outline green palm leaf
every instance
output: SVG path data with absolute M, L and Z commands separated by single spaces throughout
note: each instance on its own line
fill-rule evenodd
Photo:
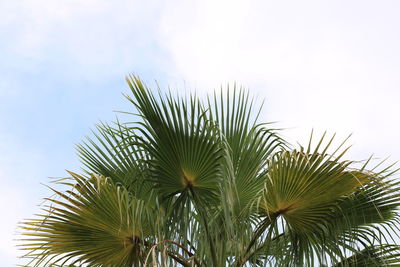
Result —
M 334 267 L 364 267 L 387 266 L 399 266 L 400 258 L 400 247 L 396 245 L 384 245 L 380 246 L 372 246 L 368 247 L 357 253 L 347 258 L 338 264 L 334 265 Z
M 213 99 L 208 98 L 208 107 L 210 120 L 214 121 L 218 124 L 225 142 L 224 141 L 225 148 L 229 156 L 224 165 L 224 183 L 232 182 L 233 186 L 232 190 L 240 213 L 253 200 L 255 195 L 258 195 L 263 188 L 263 180 L 259 176 L 267 166 L 267 159 L 277 150 L 286 146 L 285 141 L 277 135 L 278 129 L 269 128 L 270 123 L 258 123 L 258 116 L 261 111 L 261 107 L 257 109 L 254 106 L 253 100 L 249 99 L 249 95 L 242 89 L 237 89 L 235 85 L 232 92 L 228 89 L 225 96 L 221 91 L 220 96 L 214 94 Z M 259 110 L 254 117 L 253 110 Z M 225 188 L 225 192 L 230 191 Z
M 220 180 L 221 152 L 218 132 L 211 122 L 206 119 L 203 108 L 197 98 L 192 97 L 189 103 L 185 98 L 176 100 L 169 96 L 165 100 L 161 98 L 157 100 L 150 91 L 146 89 L 139 79 L 131 76 L 127 81 L 135 98 L 128 98 L 137 108 L 144 122 L 136 124 L 133 128 L 140 132 L 143 140 L 140 144 L 150 155 L 149 161 L 152 178 L 163 196 L 169 198 L 178 194 L 191 192 L 202 201 L 209 201 L 218 197 L 218 187 Z
M 134 133 L 126 126 L 117 121 L 114 127 L 106 124 L 102 123 L 97 126 L 97 132 L 94 132 L 95 140 L 87 137 L 87 141 L 77 146 L 78 154 L 86 168 L 86 174 L 96 173 L 111 178 L 114 182 L 122 185 L 131 193 L 136 197 L 142 199 L 147 199 L 151 196 L 152 183 L 148 181 L 146 173 L 148 172 L 149 167 L 146 162 L 147 154 L 137 146 L 138 139 Z
M 359 246 L 364 247 L 374 241 L 377 235 L 391 234 L 390 229 L 397 229 L 398 218 L 397 209 L 399 203 L 398 182 L 387 180 L 394 172 L 384 174 L 367 171 L 364 167 L 358 170 L 351 168 L 353 162 L 341 161 L 346 149 L 337 156 L 326 153 L 333 140 L 329 140 L 328 144 L 321 149 L 324 135 L 312 152 L 310 143 L 307 149 L 301 147 L 299 151 L 295 150 L 276 153 L 269 161 L 269 168 L 265 175 L 265 188 L 258 205 L 261 214 L 265 219 L 260 224 L 242 261 L 264 254 L 265 259 L 273 259 L 278 265 L 305 265 L 314 266 L 316 261 L 322 263 L 328 259 L 336 261 L 344 258 L 347 252 L 357 252 Z M 380 223 L 381 228 L 376 227 L 375 223 Z M 251 252 L 252 246 L 256 248 Z
M 145 242 L 151 242 L 151 235 L 155 230 L 155 225 L 157 221 L 156 211 L 151 209 L 142 201 L 132 197 L 128 191 L 122 187 L 115 185 L 110 179 L 99 176 L 92 176 L 89 180 L 71 172 L 73 190 L 69 190 L 65 193 L 53 190 L 61 199 L 51 198 L 47 211 L 48 215 L 40 215 L 41 219 L 28 220 L 23 224 L 22 228 L 27 231 L 24 235 L 29 238 L 24 239 L 23 249 L 31 251 L 30 256 L 37 259 L 37 267 L 47 261 L 49 265 L 56 263 L 85 263 L 94 266 L 130 266 L 143 260 Z

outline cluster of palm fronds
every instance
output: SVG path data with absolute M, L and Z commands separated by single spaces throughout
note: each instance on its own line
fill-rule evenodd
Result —
M 85 174 L 70 173 L 72 177 L 58 181 L 69 189 L 62 192 L 54 190 L 57 197 L 50 198 L 44 214 L 23 223 L 25 237 L 22 245 L 35 266 L 271 266 L 396 266 L 400 264 L 400 248 L 396 244 L 399 219 L 398 206 L 400 202 L 399 183 L 390 167 L 377 170 L 368 168 L 368 162 L 361 167 L 343 158 L 346 148 L 342 145 L 332 151 L 332 138 L 321 137 L 317 142 L 310 141 L 307 146 L 294 149 L 280 137 L 270 124 L 257 122 L 258 113 L 253 114 L 253 102 L 245 92 L 239 89 L 219 95 L 215 94 L 203 101 L 194 96 L 182 98 L 169 95 L 156 97 L 136 76 L 127 79 L 134 97 L 128 97 L 136 109 L 134 122 L 116 122 L 112 125 L 100 124 L 93 139 L 89 139 L 77 148 L 85 168 Z

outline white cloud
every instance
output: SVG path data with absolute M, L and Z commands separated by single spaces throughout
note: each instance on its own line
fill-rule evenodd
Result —
M 18 228 L 18 223 L 27 218 L 32 216 L 33 213 L 37 213 L 38 209 L 37 205 L 43 197 L 40 193 L 45 191 L 43 186 L 39 184 L 39 178 L 47 177 L 41 172 L 45 169 L 42 155 L 28 147 L 21 147 L 14 138 L 1 134 L 0 137 L 2 141 L 0 145 L 0 177 L 1 184 L 0 189 L 0 209 L 3 215 L 0 221 L 0 234 L 1 238 L 0 247 L 0 257 L 4 266 L 11 266 L 17 263 L 22 263 L 17 257 L 22 256 L 23 253 L 17 249 L 19 234 L 22 230 Z
M 400 38 L 396 33 L 400 20 L 395 11 L 399 6 L 398 2 L 385 1 L 380 3 L 364 1 L 347 2 L 293 1 L 214 1 L 210 0 L 181 5 L 175 0 L 164 12 L 161 25 L 161 38 L 171 53 L 178 71 L 172 79 L 183 78 L 197 88 L 213 88 L 230 81 L 237 81 L 250 88 L 252 92 L 267 98 L 265 119 L 270 120 L 281 120 L 284 127 L 296 127 L 288 132 L 290 137 L 305 138 L 313 127 L 319 129 L 339 132 L 343 136 L 353 132 L 357 156 L 365 157 L 369 153 L 375 151 L 381 156 L 391 154 L 400 159 L 400 146 L 396 139 L 400 132 L 396 115 L 400 113 L 400 108 L 397 104 L 400 94 L 400 79 L 398 75 L 400 68 Z
M 17 247 L 23 243 L 18 239 L 23 238 L 20 234 L 24 231 L 19 227 L 25 219 L 32 218 L 33 214 L 39 214 L 39 210 L 40 198 L 45 196 L 42 191 L 37 189 L 38 185 L 32 183 L 30 187 L 26 182 L 23 186 L 17 183 L 8 183 L 7 181 L 10 177 L 17 178 L 21 178 L 14 175 L 6 175 L 2 172 L 0 172 L 0 179 L 3 183 L 0 189 L 0 208 L 3 214 L 2 219 L 0 222 L 0 233 L 1 237 L 0 248 L 0 257 L 2 261 L 2 266 L 14 266 L 17 264 L 26 264 L 28 260 L 20 257 L 22 257 L 25 252 Z M 41 196 L 37 195 L 40 191 Z M 48 191 L 44 193 L 50 194 Z
M 14 186 L 7 185 L 3 185 L 0 189 L 0 193 L 2 201 L 0 203 L 0 208 L 2 211 L 3 217 L 0 223 L 0 234 L 2 237 L 2 242 L 0 242 L 0 257 L 4 260 L 9 260 L 8 264 L 15 264 L 17 257 L 22 255 L 17 250 L 15 246 L 17 242 L 13 241 L 17 238 L 17 223 L 22 220 L 21 215 L 26 211 L 24 205 L 28 202 L 23 199 L 23 190 Z M 0 173 L 0 178 L 2 182 L 8 179 L 3 173 Z
M 26 69 L 32 64 L 30 71 L 34 71 L 40 63 L 45 64 L 49 61 L 64 69 L 66 64 L 73 64 L 68 71 L 72 73 L 87 73 L 90 78 L 117 74 L 122 77 L 140 63 L 151 62 L 157 62 L 157 55 L 150 50 L 158 49 L 154 37 L 156 23 L 161 4 L 156 1 L 115 1 L 95 0 L 83 1 L 69 0 L 65 1 L 33 0 L 22 0 L 20 1 L 3 2 L 0 8 L 0 34 L 7 42 L 3 44 L 3 50 L 10 56 L 25 60 L 25 66 L 17 66 Z M 158 63 L 163 64 L 160 59 Z M 145 61 L 142 57 L 147 57 Z

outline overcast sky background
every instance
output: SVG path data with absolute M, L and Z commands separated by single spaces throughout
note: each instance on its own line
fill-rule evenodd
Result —
M 129 91 L 123 76 L 133 72 L 153 87 L 156 79 L 165 91 L 169 84 L 172 90 L 195 91 L 202 95 L 230 82 L 236 82 L 244 86 L 259 100 L 266 99 L 262 117 L 263 121 L 278 121 L 278 126 L 288 128 L 284 133 L 289 139 L 304 142 L 313 127 L 319 133 L 325 130 L 343 137 L 353 132 L 350 142 L 353 146 L 349 156 L 358 160 L 366 158 L 373 153 L 379 158 L 391 157 L 391 161 L 400 160 L 400 104 L 400 1 L 240 1 L 232 0 L 170 1 L 42 0 L 0 0 L 0 211 L 0 260 L 1 266 L 12 266 L 18 262 L 15 244 L 16 223 L 36 212 L 41 199 L 51 194 L 43 184 L 48 184 L 50 177 L 65 177 L 67 169 L 79 172 L 80 166 L 74 148 L 99 120 L 110 121 L 116 117 L 112 110 L 130 110 L 131 106 L 121 95 Z

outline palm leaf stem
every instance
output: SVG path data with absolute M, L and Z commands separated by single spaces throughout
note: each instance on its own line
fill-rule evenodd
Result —
M 247 247 L 243 255 L 239 257 L 237 261 L 234 265 L 235 267 L 239 267 L 244 265 L 250 258 L 252 255 L 251 250 L 254 246 L 259 238 L 260 238 L 267 228 L 273 224 L 279 216 L 280 214 L 281 213 L 277 212 L 270 215 L 264 219 L 262 223 L 258 226 L 254 233 L 254 234 Z M 267 240 L 265 242 L 271 241 L 271 237 L 272 229 L 270 230 L 268 234 Z
M 192 253 L 182 245 L 172 240 L 164 240 L 156 244 L 151 244 L 145 243 L 146 246 L 151 247 L 157 247 L 162 244 L 167 243 L 169 243 L 175 245 L 181 249 L 188 254 L 189 257 L 193 259 L 195 264 L 200 267 L 201 265 L 200 263 L 194 254 Z M 189 264 L 186 260 L 182 260 L 185 258 L 181 255 L 177 255 L 177 254 L 170 251 L 167 251 L 169 256 L 170 256 L 176 260 L 181 264 L 185 266 L 191 267 L 193 265 Z
M 209 241 L 210 247 L 211 258 L 213 263 L 213 266 L 218 266 L 218 260 L 215 252 L 216 252 L 215 246 L 209 230 L 207 221 L 206 220 L 208 217 L 206 213 L 198 199 L 192 187 L 190 187 L 190 192 L 196 205 L 195 206 L 201 216 L 204 226 L 208 241 Z

